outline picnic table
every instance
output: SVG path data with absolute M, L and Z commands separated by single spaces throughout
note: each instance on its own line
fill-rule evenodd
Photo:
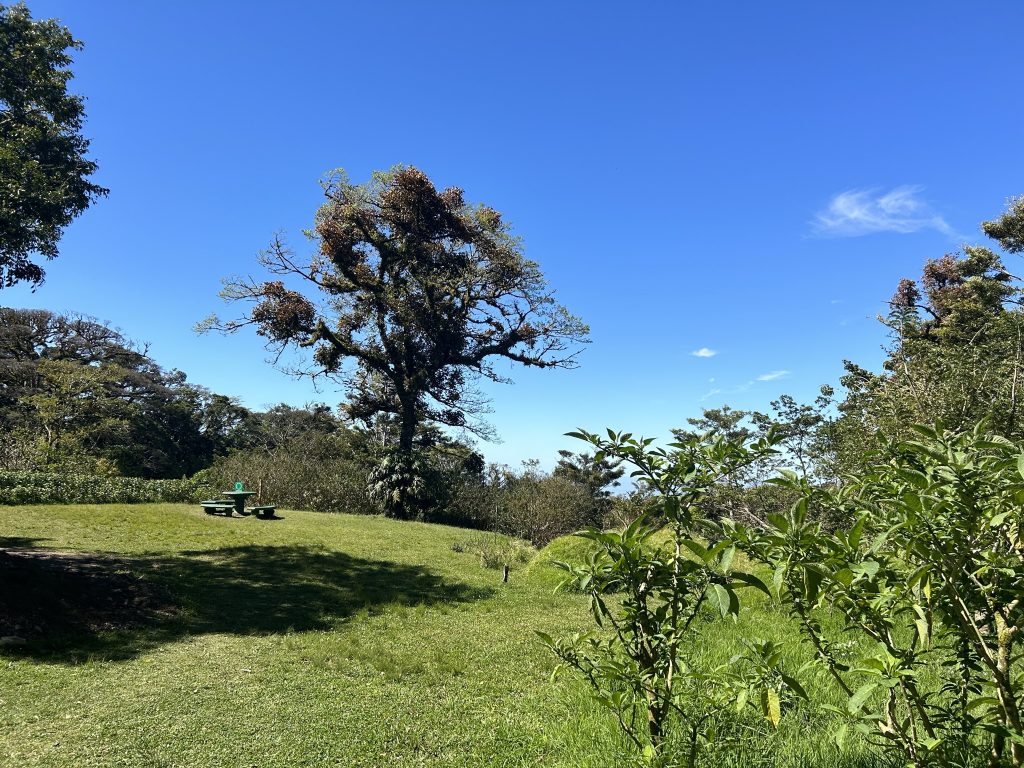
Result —
M 246 510 L 245 503 L 248 497 L 256 495 L 256 491 L 245 491 L 243 483 L 238 482 L 233 490 L 223 491 L 222 498 L 202 501 L 201 505 L 206 514 L 223 514 L 230 517 L 234 511 L 241 516 L 254 515 L 261 519 L 275 519 L 276 505 L 267 505 L 252 507 Z
M 232 500 L 234 505 L 234 511 L 241 516 L 246 515 L 245 507 L 245 503 L 248 497 L 256 495 L 256 491 L 249 491 L 237 489 L 222 492 L 223 496 Z

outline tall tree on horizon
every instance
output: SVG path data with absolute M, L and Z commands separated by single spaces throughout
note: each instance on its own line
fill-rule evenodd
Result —
M 326 202 L 318 211 L 311 236 L 319 248 L 309 259 L 301 259 L 278 237 L 259 260 L 270 272 L 306 289 L 304 294 L 281 281 L 226 280 L 222 298 L 251 303 L 251 310 L 240 319 L 224 321 L 212 316 L 199 327 L 231 333 L 252 325 L 278 355 L 288 347 L 313 350 L 312 363 L 298 373 L 330 377 L 345 385 L 349 398 L 344 410 L 354 419 L 365 420 L 382 413 L 395 415 L 399 425 L 397 447 L 375 481 L 390 488 L 387 512 L 397 517 L 412 517 L 419 482 L 413 452 L 416 429 L 424 421 L 480 431 L 471 418 L 481 412 L 485 401 L 471 388 L 474 380 L 506 381 L 494 364 L 502 360 L 543 368 L 571 368 L 589 329 L 557 302 L 537 263 L 525 258 L 519 241 L 497 211 L 484 205 L 468 206 L 459 188 L 437 189 L 424 173 L 408 166 L 375 173 L 369 184 L 353 185 L 341 171 L 329 175 L 324 183 Z

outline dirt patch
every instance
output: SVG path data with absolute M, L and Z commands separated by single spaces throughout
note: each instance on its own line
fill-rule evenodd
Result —
M 6 638 L 4 645 L 32 644 L 36 641 L 53 642 L 141 626 L 176 612 L 175 604 L 164 590 L 142 578 L 127 560 L 101 555 L 40 549 L 0 549 L 0 638 Z

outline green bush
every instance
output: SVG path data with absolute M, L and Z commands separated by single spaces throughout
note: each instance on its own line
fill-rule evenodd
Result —
M 542 547 L 558 537 L 580 530 L 592 524 L 595 510 L 594 500 L 589 491 L 579 484 L 564 478 L 540 472 L 534 465 L 528 465 L 521 474 L 507 476 L 499 498 L 495 524 L 498 529 L 507 534 L 529 541 L 537 547 Z
M 535 551 L 529 543 L 518 539 L 508 537 L 498 534 L 480 534 L 469 539 L 457 542 L 452 545 L 452 551 L 459 553 L 469 553 L 479 556 L 482 567 L 497 570 L 507 565 L 513 568 L 529 562 Z
M 887 444 L 881 436 L 869 470 L 838 488 L 817 486 L 789 471 L 775 481 L 798 497 L 787 515 L 772 515 L 765 530 L 735 528 L 734 538 L 751 556 L 773 569 L 775 592 L 794 617 L 836 687 L 845 696 L 854 734 L 880 745 L 897 762 L 919 768 L 969 766 L 989 754 L 988 766 L 1024 766 L 1024 676 L 1021 669 L 1021 641 L 1024 625 L 1024 446 L 988 432 L 985 421 L 968 431 L 947 431 L 940 427 L 914 426 L 915 439 Z M 864 639 L 871 651 L 851 664 L 835 655 L 834 648 L 852 637 Z M 810 509 L 823 510 L 822 520 L 853 519 L 849 529 L 830 532 L 807 514 Z M 825 610 L 840 620 L 841 632 L 823 627 L 816 612 Z
M 200 477 L 177 480 L 147 480 L 139 478 L 109 477 L 49 472 L 9 471 L 0 471 L 0 505 L 99 503 L 129 503 L 194 502 L 201 499 L 210 492 Z
M 204 471 L 214 492 L 231 487 L 238 481 L 244 482 L 246 488 L 258 492 L 250 501 L 254 504 L 273 504 L 289 508 L 323 512 L 374 513 L 378 511 L 367 495 L 368 469 L 348 444 L 346 435 L 307 433 L 271 450 L 255 449 L 237 451 L 217 459 L 211 467 Z

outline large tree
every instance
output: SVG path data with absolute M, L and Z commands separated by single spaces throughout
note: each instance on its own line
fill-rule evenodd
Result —
M 224 321 L 211 317 L 204 326 L 230 332 L 252 324 L 278 354 L 289 346 L 313 350 L 312 362 L 304 372 L 339 379 L 348 389 L 347 413 L 356 420 L 392 413 L 399 425 L 396 456 L 390 462 L 394 493 L 390 511 L 398 517 L 411 513 L 407 501 L 416 481 L 412 454 L 417 427 L 425 421 L 472 429 L 483 401 L 472 388 L 475 379 L 505 380 L 494 364 L 503 360 L 539 367 L 571 367 L 589 329 L 556 301 L 537 264 L 523 256 L 521 244 L 497 211 L 484 205 L 468 206 L 459 188 L 438 189 L 416 168 L 402 167 L 375 174 L 369 184 L 353 185 L 341 171 L 330 175 L 324 184 L 326 202 L 318 212 L 311 235 L 320 247 L 311 257 L 302 260 L 277 237 L 260 262 L 274 274 L 289 281 L 228 280 L 221 295 L 227 300 L 251 302 L 251 310 L 240 319 Z
M 984 417 L 992 431 L 1017 441 L 1024 437 L 1024 289 L 997 253 L 983 246 L 966 246 L 961 254 L 949 254 L 925 263 L 921 280 L 902 279 L 890 303 L 891 310 L 883 321 L 892 333 L 883 372 L 878 375 L 848 361 L 843 382 L 847 394 L 839 405 L 840 417 L 828 426 L 824 447 L 834 453 L 837 473 L 849 473 L 861 469 L 864 455 L 878 433 L 890 438 L 911 437 L 910 424 L 939 422 L 953 430 L 967 429 Z M 1024 200 L 1016 198 L 999 219 L 982 224 L 984 231 L 1009 253 L 1024 251 Z
M 33 20 L 24 4 L 0 7 L 0 185 L 0 288 L 22 281 L 38 286 L 44 279 L 44 269 L 32 260 L 33 253 L 51 259 L 58 255 L 57 245 L 63 229 L 98 197 L 107 194 L 107 190 L 87 180 L 98 166 L 85 157 L 90 142 L 81 135 L 84 112 L 83 97 L 67 93 L 72 58 L 68 52 L 83 47 L 57 20 Z

